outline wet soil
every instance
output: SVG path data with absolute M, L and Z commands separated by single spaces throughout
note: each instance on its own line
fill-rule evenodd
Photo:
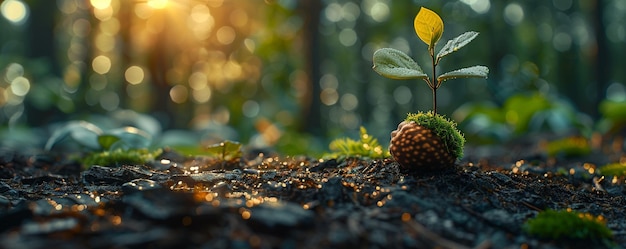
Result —
M 86 170 L 67 156 L 28 150 L 0 149 L 0 248 L 601 248 L 626 246 L 626 191 L 624 178 L 606 178 L 594 173 L 595 166 L 625 159 L 623 147 L 616 150 L 599 150 L 587 157 L 570 159 L 549 158 L 533 149 L 534 144 L 519 144 L 515 146 L 474 147 L 465 149 L 466 157 L 453 168 L 442 172 L 403 172 L 393 160 L 364 160 L 360 159 L 326 160 L 303 157 L 282 157 L 259 154 L 247 156 L 240 160 L 226 162 L 209 158 L 186 158 L 168 150 L 155 162 L 145 165 L 127 165 L 120 167 L 93 166 Z M 545 209 L 568 209 L 604 216 L 614 236 L 612 241 L 560 241 L 542 240 L 526 234 L 522 228 L 525 221 Z

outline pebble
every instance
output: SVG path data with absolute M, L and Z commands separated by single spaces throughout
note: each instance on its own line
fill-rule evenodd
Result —
M 158 189 L 162 187 L 154 181 L 153 180 L 145 179 L 135 179 L 122 185 L 122 190 L 123 192 L 128 194 L 149 190 Z

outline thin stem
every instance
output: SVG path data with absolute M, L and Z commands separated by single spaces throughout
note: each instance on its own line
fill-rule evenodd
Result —
M 433 114 L 437 115 L 437 109 L 436 111 L 437 105 L 436 106 L 437 101 L 436 92 L 436 88 L 432 88 L 433 98 Z
M 432 72 L 433 70 L 432 77 L 432 85 L 431 87 L 433 95 L 433 114 L 437 115 L 437 100 L 436 91 L 439 86 L 438 85 L 436 81 L 436 68 L 437 64 L 434 53 L 434 48 L 429 48 L 429 52 L 432 59 Z

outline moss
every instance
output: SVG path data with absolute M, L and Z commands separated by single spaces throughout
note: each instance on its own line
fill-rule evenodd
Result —
M 626 176 L 626 164 L 618 163 L 613 163 L 602 166 L 598 169 L 600 173 L 600 174 L 605 175 L 621 177 L 622 176 Z
M 612 231 L 605 226 L 605 222 L 603 216 L 595 216 L 588 213 L 582 213 L 573 211 L 568 209 L 559 211 L 551 210 L 546 210 L 541 212 L 534 218 L 529 219 L 524 225 L 524 229 L 528 234 L 545 239 L 562 240 L 570 239 L 577 240 L 586 240 L 597 241 L 612 238 Z
M 465 139 L 462 133 L 456 128 L 457 124 L 443 116 L 444 115 L 434 114 L 432 111 L 427 113 L 419 112 L 415 114 L 410 113 L 405 120 L 409 122 L 414 121 L 419 125 L 427 128 L 431 130 L 441 139 L 448 151 L 452 153 L 457 158 L 462 158 Z
M 107 166 L 114 167 L 118 167 L 122 165 L 143 164 L 151 160 L 153 160 L 162 153 L 162 150 L 160 149 L 151 152 L 146 149 L 130 149 L 126 150 L 120 149 L 109 151 L 104 151 L 90 154 L 82 160 L 82 163 L 88 168 L 94 165 Z

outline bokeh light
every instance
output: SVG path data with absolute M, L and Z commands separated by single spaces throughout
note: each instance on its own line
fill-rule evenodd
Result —
M 367 15 L 377 22 L 382 22 L 386 21 L 389 17 L 390 13 L 390 9 L 388 3 L 390 1 L 376 0 L 366 0 L 362 2 L 362 8 L 366 15 Z
M 170 89 L 169 94 L 172 101 L 178 104 L 181 104 L 186 102 L 188 97 L 188 90 L 185 86 L 181 85 L 176 85 Z
M 144 80 L 144 71 L 141 67 L 137 66 L 129 66 L 131 67 L 127 68 L 124 75 L 127 82 L 131 84 L 139 84 L 143 82 Z
M 106 56 L 101 55 L 96 57 L 95 57 L 92 62 L 92 67 L 95 72 L 100 74 L 104 74 L 108 73 L 111 68 L 111 62 L 110 58 Z
M 6 0 L 0 4 L 0 12 L 4 18 L 11 22 L 11 23 L 19 25 L 24 23 L 28 18 L 29 14 L 29 10 L 26 4 L 19 0 Z
M 507 23 L 512 26 L 515 26 L 521 23 L 524 19 L 524 11 L 521 5 L 520 5 L 516 3 L 510 3 L 505 7 L 504 12 L 504 18 Z
M 18 76 L 20 77 L 17 77 L 11 81 L 11 89 L 12 93 L 16 95 L 16 96 L 23 97 L 29 92 L 30 88 L 30 81 L 22 76 Z
M 102 10 L 107 8 L 110 7 L 111 3 L 111 0 L 90 0 L 91 5 L 95 8 L 98 9 Z

